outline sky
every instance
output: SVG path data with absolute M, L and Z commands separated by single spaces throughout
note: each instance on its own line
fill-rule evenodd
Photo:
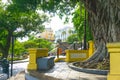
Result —
M 2 0 L 2 2 L 6 3 L 8 1 L 6 0 Z
M 71 20 L 70 18 L 70 22 L 66 24 L 64 24 L 64 19 L 61 20 L 59 17 L 60 16 L 56 16 L 52 17 L 52 18 L 50 23 L 46 23 L 45 26 L 46 28 L 50 28 L 51 27 L 54 32 L 62 28 L 64 28 L 68 26 L 71 27 L 73 27 L 73 25 L 71 21 Z

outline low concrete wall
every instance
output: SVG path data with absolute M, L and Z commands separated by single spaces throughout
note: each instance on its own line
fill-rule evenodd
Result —
M 30 48 L 29 51 L 29 63 L 27 69 L 30 70 L 37 70 L 37 63 L 36 62 L 38 61 L 36 61 L 38 57 L 44 57 L 48 56 L 48 49 L 46 48 Z
M 107 80 L 120 80 L 120 43 L 108 43 L 107 45 L 108 51 L 110 54 L 110 71 L 107 77 Z
M 87 59 L 93 55 L 94 51 L 94 45 L 93 41 L 89 41 L 89 46 L 88 50 L 68 50 L 64 51 L 66 52 L 66 62 L 71 62 L 82 61 Z
M 88 58 L 89 57 L 88 52 L 88 50 L 66 50 L 66 62 L 73 62 L 78 61 L 82 61 Z

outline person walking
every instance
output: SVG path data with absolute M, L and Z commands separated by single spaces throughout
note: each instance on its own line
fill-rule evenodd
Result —
M 59 58 L 59 45 L 57 45 L 57 58 Z

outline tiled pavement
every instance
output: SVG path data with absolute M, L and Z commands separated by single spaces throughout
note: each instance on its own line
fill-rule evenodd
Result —
M 70 68 L 68 66 L 66 62 L 59 62 L 55 63 L 55 66 L 53 68 L 46 72 L 43 72 L 44 74 L 45 75 L 57 78 L 61 80 L 107 80 L 106 75 L 99 75 L 86 73 L 73 70 Z M 33 77 L 29 75 L 28 77 L 30 78 L 26 80 L 42 80 L 40 79 L 34 79 L 34 77 L 32 78 Z M 26 62 L 25 63 L 27 66 Z
M 54 68 L 46 72 L 44 72 L 45 75 L 53 77 L 58 78 L 62 80 L 107 80 L 106 77 L 106 75 L 100 75 L 92 74 L 81 72 L 76 71 L 69 68 L 66 62 L 58 62 L 57 64 L 56 62 Z

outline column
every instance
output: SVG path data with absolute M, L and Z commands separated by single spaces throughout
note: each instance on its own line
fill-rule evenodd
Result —
M 92 41 L 87 42 L 89 43 L 89 57 L 91 57 L 91 56 L 94 52 L 94 42 Z
M 37 63 L 37 58 L 46 57 L 48 56 L 48 49 L 46 48 L 30 48 L 29 51 L 29 61 L 28 68 L 26 69 L 31 70 L 37 70 L 37 64 L 36 61 Z
M 107 77 L 107 80 L 120 80 L 120 43 L 108 43 L 107 45 L 108 51 L 110 54 L 110 71 Z

